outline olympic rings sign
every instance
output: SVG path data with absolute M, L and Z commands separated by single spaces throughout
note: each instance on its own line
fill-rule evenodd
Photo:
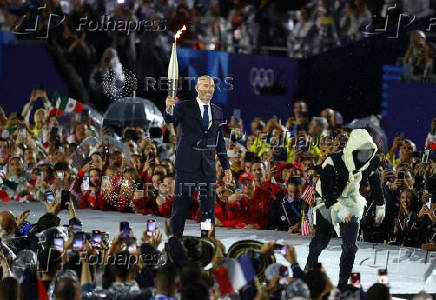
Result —
M 254 93 L 258 96 L 260 94 L 260 90 L 265 87 L 270 87 L 273 85 L 274 81 L 274 71 L 270 68 L 266 69 L 262 68 L 256 68 L 254 67 L 250 69 L 249 80 L 250 78 L 250 84 L 252 85 Z

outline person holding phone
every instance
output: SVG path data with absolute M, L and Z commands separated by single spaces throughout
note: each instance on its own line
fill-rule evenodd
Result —
M 399 216 L 394 219 L 394 227 L 393 236 L 394 240 L 391 244 L 413 247 L 420 247 L 425 242 L 426 236 L 426 229 L 427 225 L 424 218 L 418 218 L 418 212 L 419 206 L 418 197 L 415 191 L 411 189 L 401 191 L 400 208 Z
M 172 185 L 174 185 L 174 179 L 171 177 L 166 176 L 163 180 L 163 181 L 159 186 L 159 193 L 157 197 L 156 198 L 156 203 L 158 207 L 159 212 L 162 217 L 169 218 L 171 215 L 172 206 L 174 202 L 175 197 L 174 194 L 170 194 L 170 190 Z
M 410 140 L 404 138 L 404 132 L 400 132 L 394 139 L 393 144 L 385 158 L 394 165 L 394 169 L 402 163 L 406 163 L 411 165 L 413 161 L 413 154 L 416 150 L 416 145 Z M 398 149 L 399 151 L 399 157 L 395 156 Z
M 182 237 L 190 199 L 193 193 L 192 184 L 199 187 L 201 208 L 202 213 L 208 211 L 212 213 L 211 218 L 214 223 L 214 210 L 216 177 L 215 160 L 215 153 L 219 157 L 225 173 L 225 182 L 230 183 L 232 179 L 232 175 L 223 134 L 221 130 L 221 125 L 225 120 L 221 108 L 210 102 L 214 93 L 215 88 L 213 79 L 208 76 L 200 76 L 195 87 L 198 94 L 195 100 L 180 101 L 176 104 L 177 99 L 169 96 L 166 100 L 166 108 L 164 115 L 165 123 L 172 123 L 180 128 L 180 138 L 177 146 L 175 163 L 176 175 L 176 195 L 173 206 L 170 221 L 176 237 Z M 200 189 L 200 183 L 204 186 Z
M 80 197 L 79 204 L 79 209 L 90 208 L 95 209 L 106 210 L 106 204 L 103 199 L 103 195 L 101 192 L 101 170 L 94 168 L 89 170 L 89 173 L 85 173 L 85 174 L 82 178 Z

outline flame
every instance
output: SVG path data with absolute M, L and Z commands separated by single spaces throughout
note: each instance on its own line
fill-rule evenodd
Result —
M 180 38 L 181 35 L 183 31 L 185 31 L 187 29 L 185 25 L 183 25 L 183 27 L 176 32 L 175 37 L 175 41 L 179 38 Z

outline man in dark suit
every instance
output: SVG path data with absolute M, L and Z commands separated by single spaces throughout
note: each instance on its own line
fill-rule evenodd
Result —
M 215 154 L 217 154 L 225 171 L 225 182 L 230 184 L 232 177 L 225 142 L 220 126 L 225 121 L 222 110 L 216 105 L 210 102 L 214 92 L 214 80 L 208 76 L 203 76 L 198 78 L 195 88 L 198 94 L 197 99 L 176 102 L 176 98 L 166 97 L 166 110 L 164 114 L 165 122 L 180 126 L 180 131 L 177 142 L 175 165 L 176 172 L 175 181 L 175 198 L 170 219 L 170 223 L 176 237 L 182 237 L 188 209 L 193 191 L 196 187 L 199 193 L 202 217 L 207 216 L 214 223 L 214 208 L 216 180 Z

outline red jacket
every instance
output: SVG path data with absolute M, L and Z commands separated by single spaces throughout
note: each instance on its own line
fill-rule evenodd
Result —
M 89 191 L 87 192 L 82 194 L 79 201 L 79 209 L 84 209 L 88 208 L 104 210 L 108 210 L 107 204 L 103 198 L 103 195 L 100 193 L 95 196 L 91 196 Z
M 241 201 L 239 201 L 232 203 L 223 203 L 221 206 L 222 217 L 218 214 L 216 214 L 216 216 L 223 224 L 223 226 L 233 228 L 242 228 L 246 225 L 243 221 L 243 220 L 242 216 L 244 212 L 243 210 L 244 204 L 241 198 Z
M 174 196 L 170 197 L 168 195 L 165 199 L 165 203 L 164 203 L 160 206 L 158 206 L 158 208 L 160 216 L 167 218 L 169 218 L 171 215 L 173 202 L 175 197 Z
M 268 223 L 269 211 L 271 203 L 275 198 L 271 191 L 256 187 L 253 197 L 249 199 L 244 195 L 241 201 L 243 203 L 242 208 L 243 212 L 242 217 L 243 222 L 247 224 L 258 224 L 262 229 L 267 228 Z

